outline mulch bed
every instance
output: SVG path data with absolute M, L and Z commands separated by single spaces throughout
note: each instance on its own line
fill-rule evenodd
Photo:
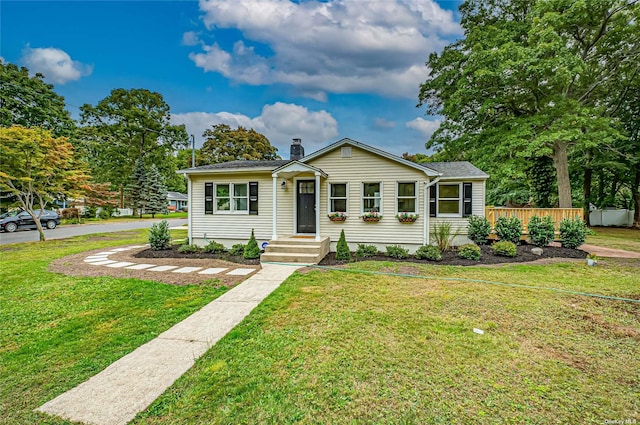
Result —
M 209 253 L 205 252 L 191 253 L 182 253 L 178 252 L 179 245 L 172 245 L 170 249 L 166 250 L 154 251 L 149 248 L 136 253 L 134 256 L 136 258 L 159 259 L 166 258 L 203 259 L 209 259 L 226 261 L 239 264 L 248 265 L 260 265 L 260 259 L 246 259 L 241 256 L 232 256 L 227 253 Z
M 389 261 L 444 265 L 471 266 L 529 262 L 545 259 L 557 258 L 572 259 L 586 259 L 587 253 L 581 250 L 558 247 L 547 247 L 543 248 L 543 253 L 539 256 L 532 253 L 530 250 L 536 246 L 525 244 L 517 246 L 517 257 L 507 257 L 494 255 L 490 245 L 481 245 L 482 256 L 479 261 L 463 259 L 458 256 L 457 250 L 453 249 L 442 253 L 443 260 L 438 262 L 416 259 L 412 256 L 403 260 L 388 257 L 385 255 L 356 259 L 354 253 L 351 254 L 355 261 Z M 341 261 L 336 259 L 336 252 L 331 252 L 318 264 L 328 266 L 346 264 L 346 261 Z

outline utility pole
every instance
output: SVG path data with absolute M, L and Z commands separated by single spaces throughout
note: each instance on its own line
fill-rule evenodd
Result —
M 191 135 L 192 143 L 192 168 L 196 167 L 195 166 L 195 137 L 192 133 Z

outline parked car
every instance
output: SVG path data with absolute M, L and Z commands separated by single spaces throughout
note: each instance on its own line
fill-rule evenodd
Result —
M 21 228 L 25 228 L 36 229 L 36 224 L 30 214 L 25 211 L 21 211 L 11 211 L 0 215 L 0 231 L 13 232 Z M 44 210 L 40 220 L 43 227 L 49 229 L 55 229 L 60 223 L 59 215 L 55 211 L 49 210 Z M 40 214 L 40 210 L 34 210 L 36 217 Z

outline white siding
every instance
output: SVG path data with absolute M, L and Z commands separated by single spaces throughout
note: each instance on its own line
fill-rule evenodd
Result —
M 359 243 L 388 245 L 393 244 L 422 245 L 423 235 L 423 227 L 425 216 L 423 209 L 424 182 L 428 181 L 428 177 L 421 171 L 407 167 L 359 148 L 353 146 L 351 158 L 342 158 L 339 148 L 311 161 L 308 164 L 321 169 L 329 175 L 327 179 L 321 179 L 320 232 L 322 236 L 330 236 L 332 247 L 339 238 L 341 230 L 345 230 L 346 238 L 351 248 L 355 249 Z M 417 182 L 417 198 L 419 218 L 415 223 L 407 224 L 399 223 L 395 217 L 396 211 L 396 182 Z M 382 182 L 382 211 L 383 217 L 378 223 L 364 223 L 360 217 L 362 211 L 361 198 L 363 182 Z M 327 216 L 328 210 L 328 183 L 348 183 L 348 195 L 347 206 L 349 217 L 345 222 L 331 222 Z
M 267 241 L 271 239 L 272 225 L 272 180 L 270 172 L 260 173 L 237 173 L 224 175 L 214 174 L 206 176 L 197 175 L 191 176 L 192 200 L 189 211 L 192 216 L 192 234 L 193 242 L 202 246 L 206 243 L 205 239 L 212 240 L 223 243 L 228 247 L 235 243 L 247 243 L 253 228 L 257 241 Z M 204 215 L 205 183 L 246 183 L 257 180 L 259 193 L 258 200 L 258 215 L 216 213 Z

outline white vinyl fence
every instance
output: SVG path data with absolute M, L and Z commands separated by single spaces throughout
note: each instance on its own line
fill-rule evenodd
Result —
M 591 211 L 589 216 L 591 226 L 624 226 L 629 227 L 633 225 L 634 210 L 622 209 L 596 209 Z

